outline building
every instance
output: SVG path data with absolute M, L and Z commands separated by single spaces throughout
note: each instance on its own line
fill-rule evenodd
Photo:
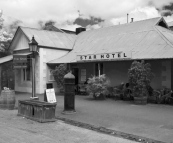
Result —
M 32 54 L 29 50 L 29 46 L 28 44 L 32 37 L 34 36 L 36 40 L 38 43 L 39 50 L 37 55 L 36 56 L 36 93 L 40 93 L 38 94 L 44 93 L 44 91 L 46 87 L 46 83 L 51 81 L 52 80 L 52 76 L 50 75 L 50 71 L 51 71 L 48 67 L 46 63 L 51 60 L 61 57 L 71 51 L 75 40 L 76 39 L 76 35 L 59 32 L 49 31 L 23 27 L 19 27 L 17 30 L 10 46 L 10 50 L 12 50 L 12 55 L 5 57 L 0 59 L 0 64 L 5 64 L 13 60 L 13 56 L 16 55 L 27 55 L 29 61 L 31 58 Z M 31 75 L 32 77 L 31 70 L 32 67 L 31 64 L 26 68 L 20 69 L 15 69 L 15 91 L 24 92 L 32 92 L 32 80 Z M 29 63 L 31 63 L 30 60 Z
M 172 60 L 173 56 L 173 34 L 164 19 L 159 17 L 157 18 L 149 19 L 126 24 L 119 25 L 92 30 L 80 33 L 77 37 L 74 45 L 71 51 L 64 56 L 48 62 L 48 66 L 53 65 L 57 65 L 61 63 L 66 63 L 70 64 L 74 74 L 78 79 L 78 83 L 84 82 L 87 78 L 93 76 L 91 75 L 106 74 L 110 79 L 112 86 L 118 85 L 123 82 L 128 82 L 128 78 L 127 73 L 131 65 L 134 60 L 145 60 L 145 62 L 150 63 L 155 76 L 152 82 L 151 86 L 156 89 L 165 87 L 169 88 L 173 88 L 173 75 L 172 77 L 173 69 L 173 64 Z
M 151 68 L 155 75 L 151 85 L 153 88 L 158 89 L 165 87 L 169 88 L 173 88 L 173 33 L 169 28 L 167 24 L 163 18 L 156 18 L 119 25 L 92 30 L 87 31 L 83 28 L 77 28 L 77 35 L 60 32 L 56 32 L 29 28 L 19 27 L 9 48 L 13 51 L 13 55 L 17 54 L 20 55 L 28 55 L 28 59 L 31 54 L 29 51 L 28 41 L 34 36 L 39 45 L 39 54 L 36 59 L 36 89 L 37 93 L 43 93 L 47 82 L 52 82 L 56 88 L 56 83 L 53 79 L 50 71 L 60 64 L 66 62 L 73 72 L 76 78 L 76 85 L 85 82 L 87 78 L 93 76 L 91 75 L 106 74 L 109 78 L 112 86 L 118 85 L 123 82 L 128 82 L 128 78 L 127 73 L 133 61 L 136 60 L 140 61 L 143 60 L 146 62 L 151 64 Z M 15 90 L 23 92 L 31 92 L 31 82 L 30 69 L 17 69 L 15 77 Z M 5 61 L 12 60 L 12 56 L 11 55 L 8 60 L 7 56 Z M 4 59 L 0 59 L 0 63 L 2 64 Z M 56 89 L 57 93 L 59 90 L 57 87 Z

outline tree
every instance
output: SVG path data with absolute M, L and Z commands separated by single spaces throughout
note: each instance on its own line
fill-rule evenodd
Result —
M 0 10 L 0 57 L 2 57 L 10 54 L 9 47 L 10 44 L 13 37 L 13 34 L 8 33 L 5 29 L 4 31 L 3 24 L 4 19 L 2 17 L 2 10 Z

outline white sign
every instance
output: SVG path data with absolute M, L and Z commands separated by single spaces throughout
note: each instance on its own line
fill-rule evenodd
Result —
M 50 103 L 55 103 L 56 101 L 55 93 L 54 89 L 46 89 L 46 93 L 47 101 Z
M 132 56 L 130 51 L 126 52 L 121 52 L 109 53 L 97 54 L 83 55 L 77 55 L 77 61 L 87 61 L 102 60 L 111 60 L 126 59 L 131 59 Z

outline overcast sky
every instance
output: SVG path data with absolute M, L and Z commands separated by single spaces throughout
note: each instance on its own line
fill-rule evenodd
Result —
M 73 30 L 79 26 L 79 22 L 74 24 L 74 22 L 79 16 L 84 19 L 90 19 L 91 16 L 95 18 L 99 18 L 103 20 L 102 22 L 94 25 L 88 25 L 87 28 L 97 28 L 105 26 L 120 24 L 127 22 L 127 13 L 129 13 L 129 22 L 131 17 L 133 17 L 135 22 L 136 21 L 156 17 L 162 16 L 164 12 L 169 13 L 164 17 L 166 21 L 173 21 L 173 17 L 172 12 L 168 7 L 164 8 L 165 5 L 172 7 L 171 2 L 172 0 L 0 0 L 0 8 L 3 12 L 2 16 L 4 20 L 4 26 L 9 26 L 9 25 L 18 21 L 17 24 L 22 25 L 28 27 L 32 27 L 39 28 L 39 21 L 42 21 L 44 23 L 47 21 L 52 20 L 56 22 L 55 25 L 60 28 L 64 28 Z

